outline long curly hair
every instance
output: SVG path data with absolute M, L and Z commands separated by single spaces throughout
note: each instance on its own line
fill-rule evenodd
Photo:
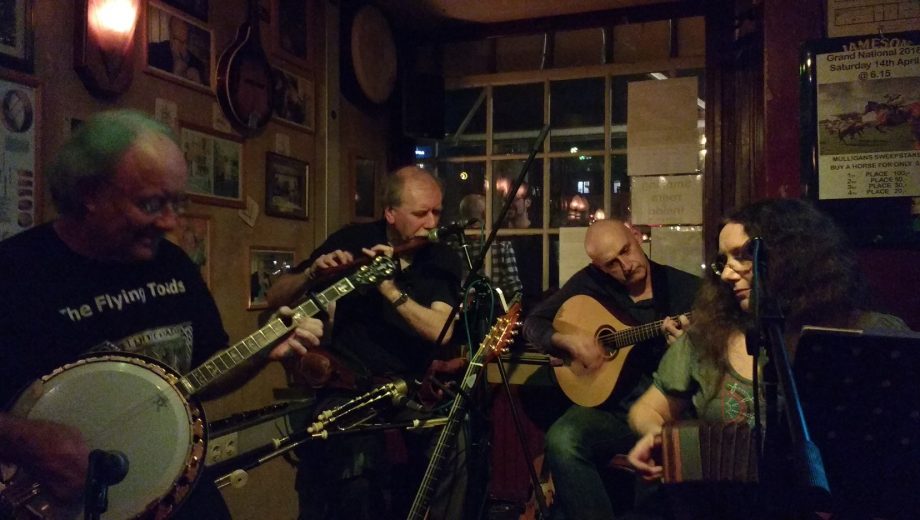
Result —
M 806 201 L 795 199 L 768 199 L 751 204 L 727 217 L 719 229 L 729 223 L 741 224 L 748 236 L 762 238 L 768 265 L 764 279 L 767 294 L 775 300 L 785 319 L 785 331 L 796 335 L 804 324 L 843 327 L 850 325 L 865 301 L 866 290 L 854 256 L 845 237 L 832 220 Z M 711 273 L 705 280 L 694 304 L 694 321 L 688 333 L 693 343 L 702 350 L 702 356 L 712 361 L 723 373 L 728 370 L 727 351 L 729 335 L 745 331 L 751 324 L 751 316 L 740 308 L 731 287 Z M 787 342 L 787 346 L 794 353 L 794 343 Z

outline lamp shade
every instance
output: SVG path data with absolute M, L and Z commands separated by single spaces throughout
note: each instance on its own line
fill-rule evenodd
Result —
M 140 0 L 75 0 L 76 4 L 74 55 L 74 67 L 87 89 L 95 96 L 113 99 L 128 89 L 133 78 L 134 61 L 136 52 L 135 35 L 140 9 Z

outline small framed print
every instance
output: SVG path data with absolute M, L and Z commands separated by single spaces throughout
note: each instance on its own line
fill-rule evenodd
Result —
M 210 285 L 209 267 L 210 245 L 210 217 L 201 215 L 184 214 L 179 216 L 177 228 L 165 236 L 166 238 L 183 249 L 195 265 L 199 267 L 202 277 L 206 284 Z
M 152 1 L 147 4 L 146 33 L 146 57 L 147 71 L 165 79 L 211 92 L 212 65 L 214 61 L 214 48 L 212 32 L 199 22 L 169 7 Z
M 204 128 L 182 123 L 180 130 L 180 144 L 189 166 L 189 177 L 187 185 L 187 191 L 193 200 L 204 203 L 241 208 L 245 207 L 242 174 L 242 144 L 239 138 L 231 134 L 221 134 Z
M 41 221 L 42 195 L 42 180 L 40 164 L 40 138 L 41 95 L 38 81 L 23 74 L 0 70 L 0 140 L 3 144 L 2 165 L 0 169 L 0 241 L 32 227 Z
M 309 20 L 310 12 L 309 6 L 314 3 L 301 0 L 271 0 L 271 18 L 272 50 L 273 54 L 286 61 L 301 68 L 308 69 L 310 65 L 311 33 Z
M 313 82 L 303 77 L 280 68 L 273 67 L 274 97 L 273 113 L 275 120 L 309 132 L 314 132 L 314 87 Z
M 204 22 L 208 22 L 209 8 L 209 0 L 161 0 L 166 4 L 175 8 Z
M 267 308 L 266 294 L 278 277 L 287 272 L 294 264 L 294 251 L 289 249 L 254 246 L 250 248 L 248 268 L 249 287 L 250 287 L 247 309 L 254 310 Z
M 34 38 L 32 12 L 32 0 L 5 0 L 0 3 L 0 66 L 6 67 L 27 73 L 32 73 L 34 69 L 34 57 L 33 52 Z
M 368 222 L 380 217 L 377 208 L 377 161 L 358 156 L 353 156 L 354 208 L 352 219 L 355 222 Z
M 307 220 L 309 216 L 309 163 L 271 152 L 266 152 L 266 194 L 265 211 L 266 215 L 296 219 Z

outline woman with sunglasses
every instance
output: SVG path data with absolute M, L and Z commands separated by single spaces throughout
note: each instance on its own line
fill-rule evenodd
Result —
M 659 479 L 663 469 L 654 454 L 663 424 L 691 417 L 708 422 L 745 422 L 754 426 L 754 400 L 752 388 L 753 360 L 747 351 L 745 332 L 752 323 L 750 311 L 753 268 L 750 246 L 750 237 L 761 237 L 769 259 L 764 281 L 765 292 L 774 299 L 785 319 L 785 342 L 790 355 L 794 354 L 801 328 L 805 324 L 871 330 L 910 330 L 898 317 L 865 310 L 865 291 L 855 259 L 843 236 L 830 219 L 805 201 L 794 199 L 777 199 L 757 202 L 735 213 L 724 221 L 719 236 L 719 255 L 695 300 L 691 327 L 665 353 L 654 376 L 654 383 L 629 410 L 629 423 L 641 438 L 629 453 L 629 461 L 639 474 L 647 480 Z

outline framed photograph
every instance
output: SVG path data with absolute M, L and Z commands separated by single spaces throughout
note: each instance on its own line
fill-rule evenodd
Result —
M 223 134 L 207 129 L 182 123 L 180 130 L 180 144 L 189 164 L 189 177 L 187 185 L 187 191 L 193 200 L 204 203 L 241 208 L 245 207 L 243 188 L 242 167 L 242 144 L 240 138 L 231 134 Z
M 273 54 L 292 64 L 305 69 L 310 67 L 310 54 L 312 33 L 309 29 L 310 6 L 314 3 L 301 0 L 271 0 L 271 11 L 270 16 L 272 41 L 271 46 Z
M 309 218 L 309 167 L 308 163 L 289 157 L 270 152 L 266 152 L 266 194 L 265 211 L 266 215 L 305 220 Z
M 377 162 L 373 160 L 355 155 L 353 159 L 353 163 L 354 201 L 353 222 L 368 222 L 379 218 L 380 212 L 377 211 Z
M 249 253 L 248 273 L 250 290 L 247 309 L 254 310 L 267 308 L 266 295 L 269 289 L 279 276 L 287 272 L 294 265 L 294 251 L 289 249 L 252 246 Z
M 0 65 L 31 74 L 34 70 L 34 59 L 33 50 L 34 40 L 32 12 L 32 0 L 5 0 L 0 3 Z
M 202 215 L 183 214 L 178 217 L 178 224 L 175 230 L 167 234 L 165 238 L 182 248 L 195 265 L 199 267 L 202 277 L 206 284 L 210 285 L 209 265 L 210 249 L 210 217 Z
M 214 61 L 214 48 L 212 32 L 199 22 L 164 5 L 152 1 L 147 4 L 146 33 L 146 63 L 148 72 L 172 81 L 206 90 L 211 91 L 212 65 Z
M 204 22 L 208 22 L 209 8 L 209 0 L 162 0 L 164 3 L 198 19 Z
M 275 120 L 293 126 L 297 129 L 314 132 L 314 87 L 313 82 L 303 77 L 282 69 L 273 67 L 274 97 L 273 113 Z
M 39 221 L 42 205 L 42 188 L 39 175 L 40 139 L 39 119 L 41 112 L 39 87 L 36 81 L 23 75 L 0 71 L 0 138 L 3 144 L 2 165 L 0 169 L 0 241 L 34 226 Z

